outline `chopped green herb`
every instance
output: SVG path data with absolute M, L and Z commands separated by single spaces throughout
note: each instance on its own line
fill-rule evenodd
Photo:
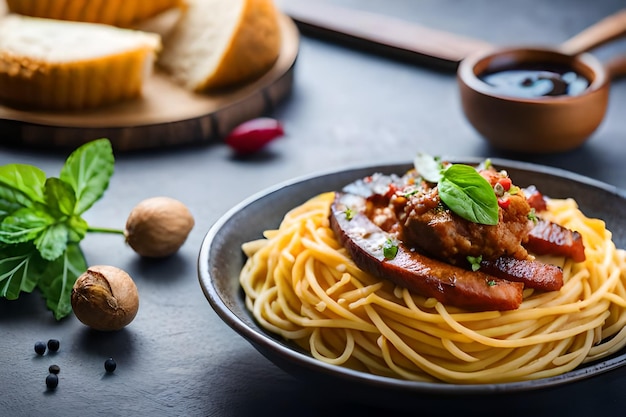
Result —
M 403 197 L 408 198 L 419 193 L 420 191 L 420 189 L 416 187 L 416 188 L 409 190 L 411 191 L 406 191 L 403 195 Z
M 496 281 L 491 279 L 492 280 L 487 280 L 487 285 L 491 287 L 496 285 Z
M 536 213 L 535 208 L 531 208 L 527 216 L 529 220 L 533 221 L 533 223 L 537 223 L 538 219 Z
M 482 255 L 477 257 L 471 256 L 467 256 L 466 259 L 467 259 L 471 266 L 472 271 L 476 271 L 480 269 L 480 265 L 482 261 Z
M 349 208 L 346 208 L 344 212 L 346 220 L 348 220 L 348 221 L 353 219 L 355 214 L 353 210 Z
M 385 242 L 383 246 L 383 254 L 385 258 L 390 260 L 395 258 L 397 254 L 398 250 L 398 246 L 397 243 L 390 238 L 388 238 Z

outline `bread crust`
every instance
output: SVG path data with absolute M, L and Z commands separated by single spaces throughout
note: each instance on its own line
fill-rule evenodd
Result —
M 155 16 L 169 9 L 184 7 L 184 0 L 6 0 L 7 6 L 10 12 L 28 16 L 64 20 L 106 24 L 123 27 L 129 27 L 144 20 Z
M 189 90 L 201 93 L 240 86 L 263 75 L 271 68 L 278 58 L 282 42 L 279 21 L 279 14 L 272 0 L 244 0 L 232 4 L 203 0 L 190 0 L 186 11 L 171 32 L 164 38 L 164 50 L 157 63 L 180 84 Z M 214 12 L 216 8 L 235 7 L 240 8 L 236 20 L 220 29 L 231 33 L 220 32 L 221 40 L 214 45 L 209 43 L 215 40 L 215 26 L 201 27 L 205 23 L 204 16 Z M 197 39 L 203 39 L 206 43 L 199 43 Z M 217 23 L 214 15 L 212 23 Z M 226 2 L 232 0 L 220 0 Z
M 234 34 L 223 58 L 214 73 L 209 75 L 195 90 L 202 91 L 227 87 L 253 79 L 267 72 L 273 65 L 277 59 L 280 51 L 281 39 L 278 22 L 277 10 L 271 0 L 247 0 L 243 12 L 238 30 Z
M 45 110 L 81 110 L 99 107 L 140 97 L 145 80 L 151 73 L 156 54 L 160 47 L 160 39 L 157 35 L 100 25 L 44 19 L 13 15 L 0 21 L 2 37 L 0 44 L 0 99 L 3 103 L 17 108 Z M 104 40 L 112 44 L 100 50 L 90 43 Z M 81 29 L 88 26 L 90 36 L 83 36 Z M 67 49 L 76 49 L 77 44 L 81 46 L 81 51 Z M 50 38 L 51 32 L 60 36 Z M 24 41 L 26 33 L 28 42 Z

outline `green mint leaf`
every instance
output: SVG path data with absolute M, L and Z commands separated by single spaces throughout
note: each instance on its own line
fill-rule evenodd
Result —
M 60 223 L 56 223 L 46 228 L 34 241 L 37 249 L 44 259 L 52 261 L 61 256 L 66 249 L 68 243 L 69 233 L 67 225 Z
M 62 256 L 51 262 L 48 262 L 47 267 L 41 276 L 38 286 L 46 302 L 47 307 L 52 311 L 56 319 L 59 320 L 70 314 L 72 310 L 71 303 L 71 290 L 76 280 L 87 268 L 87 264 L 84 256 L 78 244 L 74 243 L 68 245 L 66 250 Z
M 104 193 L 107 188 L 114 169 L 114 158 L 111 145 L 109 139 L 99 139 L 81 146 L 73 152 L 67 159 L 60 173 L 60 179 L 69 184 L 74 190 L 77 202 L 74 211 L 75 214 L 82 214 L 94 204 Z
M 50 212 L 53 213 L 56 218 L 61 218 L 65 216 L 71 216 L 74 212 L 76 204 L 76 197 L 73 189 L 69 184 L 62 180 L 57 178 L 48 178 L 45 183 L 44 192 L 45 201 Z
M 475 168 L 467 165 L 459 164 L 452 164 L 442 171 L 442 176 L 438 186 L 439 195 L 443 203 L 447 205 L 452 211 L 461 217 L 469 221 L 481 224 L 490 225 L 497 225 L 499 210 L 496 196 L 489 182 L 478 173 Z
M 54 218 L 42 208 L 39 206 L 21 208 L 5 218 L 0 224 L 0 241 L 8 244 L 28 242 L 35 239 L 48 227 L 54 223 Z
M 414 160 L 414 166 L 416 170 L 422 178 L 429 182 L 434 183 L 438 183 L 441 178 L 442 165 L 440 160 L 427 154 L 422 153 L 418 153 Z
M 43 202 L 43 188 L 46 176 L 44 172 L 38 168 L 29 165 L 19 164 L 8 164 L 0 167 L 0 220 L 18 209 L 22 207 L 30 207 L 36 202 Z
M 40 204 L 22 208 L 5 217 L 0 226 L 0 241 L 11 244 L 32 241 L 43 258 L 47 260 L 54 260 L 63 254 L 67 246 L 68 241 L 79 241 L 85 236 L 87 228 L 86 222 L 72 214 L 76 202 L 73 189 L 70 185 L 57 178 L 50 178 L 45 181 L 44 190 L 44 198 L 46 205 Z
M 20 245 L 3 246 L 0 250 L 0 296 L 12 300 L 17 299 L 21 292 L 31 293 L 37 284 L 42 270 L 47 262 L 43 261 L 35 247 L 30 243 L 18 244 Z
M 87 222 L 78 215 L 73 214 L 76 206 L 76 199 L 74 190 L 69 184 L 62 180 L 57 178 L 49 178 L 46 182 L 45 195 L 48 211 L 52 213 L 68 232 L 65 235 L 65 241 L 61 243 L 61 236 L 59 235 L 58 245 L 64 250 L 67 242 L 79 242 L 84 238 L 87 232 L 88 226 Z M 62 233 L 60 229 L 55 232 Z
M 36 287 L 40 290 L 46 301 L 47 306 L 58 320 L 71 313 L 71 290 L 76 279 L 87 267 L 85 258 L 78 244 L 85 236 L 88 230 L 88 223 L 80 216 L 97 201 L 108 187 L 114 168 L 114 161 L 111 143 L 106 139 L 100 139 L 86 144 L 75 150 L 67 159 L 58 178 L 47 178 L 43 171 L 33 165 L 11 164 L 0 167 L 0 297 L 15 299 L 22 292 L 32 292 Z
M 0 221 L 8 215 L 12 213 L 20 208 L 24 207 L 24 205 L 7 200 L 1 197 L 4 191 L 8 191 L 7 188 L 0 185 Z
M 68 219 L 67 223 L 69 230 L 68 242 L 80 242 L 85 236 L 88 230 L 89 225 L 84 219 L 77 215 L 73 215 Z
M 23 164 L 7 164 L 0 167 L 0 183 L 19 191 L 28 197 L 32 201 L 43 201 L 43 186 L 46 181 L 46 173 L 34 166 Z

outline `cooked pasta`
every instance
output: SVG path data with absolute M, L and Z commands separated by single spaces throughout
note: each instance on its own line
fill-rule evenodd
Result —
M 326 193 L 315 197 L 287 213 L 278 229 L 265 231 L 263 239 L 245 243 L 243 249 L 248 258 L 241 273 L 240 282 L 246 296 L 246 305 L 263 328 L 294 342 L 322 361 L 380 375 L 410 380 L 467 384 L 494 383 L 536 379 L 565 373 L 584 363 L 605 357 L 623 348 L 626 342 L 626 251 L 616 248 L 603 221 L 585 217 L 573 199 L 548 200 L 548 212 L 542 212 L 542 217 L 581 233 L 585 246 L 586 261 L 578 263 L 562 259 L 550 259 L 551 263 L 560 262 L 564 273 L 564 284 L 560 291 L 542 292 L 524 289 L 524 300 L 519 309 L 508 311 L 467 312 L 412 293 L 387 281 L 376 278 L 357 268 L 329 226 L 329 216 L 333 193 Z

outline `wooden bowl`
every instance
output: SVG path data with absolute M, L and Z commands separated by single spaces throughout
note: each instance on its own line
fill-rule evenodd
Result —
M 610 77 L 602 64 L 590 54 L 584 53 L 575 56 L 550 49 L 534 48 L 511 48 L 494 51 L 483 51 L 468 57 L 461 62 L 457 72 L 462 108 L 468 120 L 479 133 L 494 147 L 505 150 L 528 153 L 552 153 L 572 150 L 583 144 L 602 122 L 608 104 Z M 545 67 L 563 66 L 571 69 L 589 81 L 588 87 L 579 95 L 546 96 L 531 98 L 522 98 L 504 94 L 480 78 L 481 74 L 500 71 L 528 64 Z

